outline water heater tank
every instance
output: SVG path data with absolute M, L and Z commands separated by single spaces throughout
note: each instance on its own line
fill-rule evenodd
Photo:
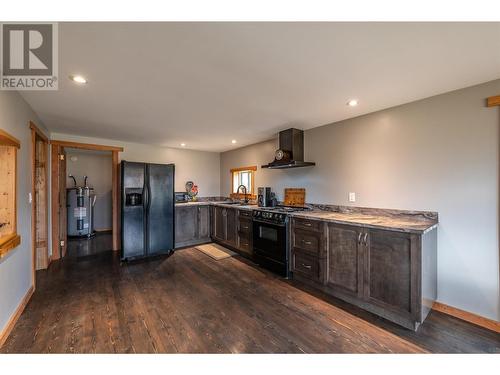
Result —
M 94 193 L 94 189 L 89 187 L 74 187 L 67 189 L 67 232 L 68 236 L 79 237 L 91 237 L 94 233 L 94 208 L 96 197 Z

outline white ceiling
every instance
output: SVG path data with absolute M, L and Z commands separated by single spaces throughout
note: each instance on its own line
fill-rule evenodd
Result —
M 59 28 L 59 91 L 21 92 L 24 97 L 41 118 L 50 131 L 175 147 L 184 141 L 189 149 L 222 151 L 272 138 L 278 131 L 292 126 L 307 129 L 487 81 L 500 78 L 500 23 L 60 23 Z M 90 82 L 82 87 L 66 79 L 71 74 L 83 74 Z M 351 98 L 359 99 L 359 107 L 351 108 L 345 104 Z M 232 139 L 239 141 L 235 146 L 230 143 Z

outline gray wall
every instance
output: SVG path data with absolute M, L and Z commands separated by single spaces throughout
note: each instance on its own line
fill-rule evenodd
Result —
M 220 192 L 220 154 L 213 152 L 196 151 L 187 149 L 180 149 L 154 146 L 137 143 L 124 142 L 104 139 L 52 133 L 52 139 L 64 140 L 87 143 L 100 144 L 124 147 L 124 152 L 119 153 L 121 160 L 149 162 L 154 163 L 175 163 L 175 191 L 185 191 L 185 183 L 190 180 L 194 181 L 199 187 L 199 196 L 218 196 Z
M 9 91 L 0 91 L 0 128 L 20 140 L 22 147 L 18 150 L 17 173 L 17 230 L 21 238 L 21 244 L 0 260 L 0 332 L 5 328 L 6 324 L 20 303 L 32 284 L 32 274 L 31 223 L 31 206 L 28 199 L 28 195 L 31 191 L 31 133 L 28 124 L 30 120 L 35 122 L 40 129 L 45 130 L 44 126 L 25 101 L 17 92 Z
M 66 149 L 67 159 L 67 175 L 72 174 L 77 180 L 77 184 L 83 185 L 84 181 L 83 176 L 88 176 L 88 185 L 93 188 L 96 195 L 96 201 L 94 209 L 94 228 L 97 230 L 110 230 L 112 227 L 112 161 L 111 152 L 103 152 L 86 150 L 70 149 Z M 72 179 L 67 177 L 67 187 L 72 187 L 74 184 Z
M 284 187 L 305 187 L 307 202 L 388 208 L 438 211 L 440 216 L 438 240 L 438 301 L 500 321 L 498 216 L 499 204 L 499 131 L 500 119 L 499 108 L 485 108 L 485 98 L 500 93 L 500 80 L 490 82 L 348 120 L 312 129 L 305 132 L 306 161 L 315 161 L 317 165 L 311 168 L 283 170 L 264 170 L 259 166 L 272 160 L 278 141 L 272 140 L 221 154 L 221 195 L 230 194 L 229 169 L 240 166 L 257 165 L 256 186 L 271 186 L 282 199 Z M 358 200 L 354 203 L 348 203 L 348 192 L 355 192 Z

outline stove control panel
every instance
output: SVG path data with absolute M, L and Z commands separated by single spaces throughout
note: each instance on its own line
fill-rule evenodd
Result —
M 253 217 L 256 219 L 265 219 L 263 220 L 278 222 L 283 223 L 286 221 L 287 217 L 286 213 L 273 212 L 261 210 L 254 210 L 253 213 Z

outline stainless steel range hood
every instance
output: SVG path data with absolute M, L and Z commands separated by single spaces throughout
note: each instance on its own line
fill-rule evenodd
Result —
M 304 138 L 303 131 L 295 128 L 290 128 L 279 133 L 279 148 L 275 153 L 275 160 L 267 165 L 262 165 L 261 168 L 278 169 L 284 169 L 301 167 L 314 166 L 315 162 L 304 162 Z

